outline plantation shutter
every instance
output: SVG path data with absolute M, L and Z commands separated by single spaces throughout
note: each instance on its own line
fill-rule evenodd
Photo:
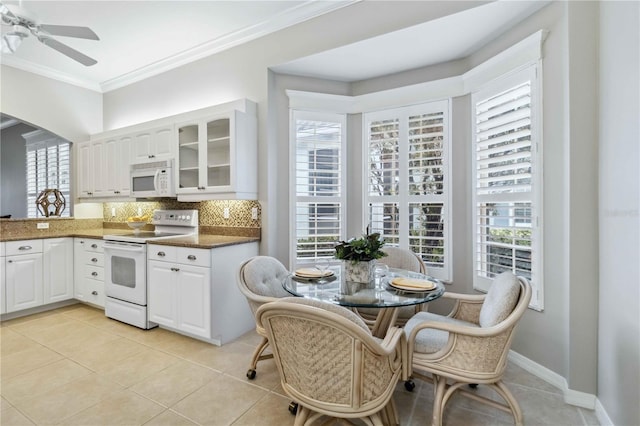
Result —
M 511 271 L 534 282 L 537 278 L 534 265 L 539 254 L 535 249 L 537 235 L 536 212 L 538 208 L 535 204 L 538 183 L 536 165 L 533 118 L 534 98 L 534 72 L 528 71 L 493 89 L 474 96 L 475 122 L 474 138 L 475 210 L 474 214 L 476 231 L 474 237 L 475 263 L 475 285 L 481 289 L 487 289 L 490 280 L 501 272 Z
M 294 111 L 294 123 L 293 148 L 294 162 L 293 215 L 295 222 L 293 232 L 296 242 L 294 263 L 310 263 L 319 258 L 331 258 L 334 254 L 334 243 L 344 238 L 344 180 L 343 153 L 345 120 L 343 116 L 336 114 L 324 114 Z
M 371 232 L 379 232 L 387 245 L 397 246 L 409 249 L 421 256 L 433 276 L 450 281 L 450 247 L 448 241 L 449 225 L 448 208 L 449 186 L 448 169 L 448 102 L 442 101 L 366 114 L 365 119 L 367 129 L 366 166 L 368 221 Z
M 35 218 L 43 215 L 38 211 L 35 203 L 38 196 L 44 189 L 56 189 L 60 190 L 69 204 L 70 197 L 70 149 L 71 145 L 68 141 L 58 138 L 54 138 L 45 141 L 41 141 L 27 144 L 26 148 L 27 192 L 27 214 L 29 218 Z M 67 207 L 62 213 L 62 217 L 70 217 L 70 209 Z

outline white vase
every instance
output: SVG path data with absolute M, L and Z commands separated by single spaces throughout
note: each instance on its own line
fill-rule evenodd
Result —
M 375 264 L 375 260 L 367 261 L 348 261 L 344 261 L 345 280 L 347 281 L 361 283 L 373 283 L 375 278 L 374 272 Z

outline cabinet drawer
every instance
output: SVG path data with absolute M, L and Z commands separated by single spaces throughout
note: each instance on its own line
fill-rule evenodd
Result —
M 168 246 L 148 245 L 147 256 L 149 260 L 156 260 L 170 262 L 177 262 L 177 251 L 178 247 Z
M 102 240 L 90 239 L 86 239 L 88 240 L 83 240 L 84 242 L 83 246 L 84 244 L 85 251 L 90 252 L 103 253 L 104 249 L 104 241 Z
M 95 253 L 89 252 L 87 253 L 83 253 L 82 256 L 82 262 L 83 264 L 96 266 L 103 267 L 104 265 L 104 254 L 102 253 Z
M 177 255 L 176 262 L 182 264 L 195 265 L 193 266 L 211 267 L 211 251 L 204 249 L 198 249 L 178 247 L 177 250 Z
M 148 245 L 147 256 L 149 260 L 156 260 L 166 262 L 190 265 L 206 267 L 210 267 L 211 263 L 211 251 L 206 249 L 199 249 L 183 247 L 168 246 L 152 245 Z
M 100 281 L 91 279 L 86 279 L 86 286 L 85 301 L 96 305 L 104 307 L 104 301 L 105 297 L 104 290 L 104 283 Z
M 104 281 L 104 269 L 105 268 L 96 266 L 90 265 L 85 265 L 85 277 L 91 279 L 102 281 Z
M 6 242 L 5 252 L 6 256 L 17 255 L 29 254 L 34 253 L 42 253 L 43 247 L 42 240 L 39 239 L 35 240 L 30 240 L 16 241 Z

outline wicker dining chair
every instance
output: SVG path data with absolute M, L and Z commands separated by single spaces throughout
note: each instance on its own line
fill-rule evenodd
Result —
M 507 357 L 516 325 L 528 307 L 532 292 L 530 283 L 524 277 L 518 277 L 510 272 L 504 272 L 494 278 L 487 295 L 468 295 L 445 292 L 441 297 L 456 300 L 452 310 L 447 317 L 427 312 L 420 312 L 407 322 L 405 329 L 408 347 L 408 374 L 433 382 L 435 389 L 432 418 L 432 425 L 441 426 L 445 405 L 454 392 L 458 391 L 474 399 L 512 414 L 517 425 L 522 425 L 522 413 L 518 403 L 502 380 L 507 363 Z M 467 383 L 472 389 L 478 384 L 487 385 L 505 400 L 506 404 L 480 395 L 471 390 L 462 387 Z M 412 390 L 415 384 L 409 379 L 405 384 L 406 390 Z
M 240 290 L 246 298 L 255 317 L 256 311 L 262 304 L 277 300 L 280 298 L 291 296 L 282 286 L 282 282 L 289 273 L 287 269 L 277 259 L 267 256 L 255 256 L 243 263 L 239 269 L 237 282 Z M 257 325 L 256 329 L 257 333 L 262 336 L 262 340 L 255 350 L 252 359 L 250 367 L 246 374 L 248 379 L 253 380 L 256 376 L 256 370 L 258 362 L 267 359 L 273 358 L 273 354 L 264 354 L 265 349 L 269 346 L 265 331 Z
M 398 424 L 398 418 L 392 396 L 397 382 L 402 376 L 404 361 L 406 357 L 406 343 L 403 330 L 392 326 L 383 340 L 374 338 L 366 325 L 356 314 L 345 308 L 325 302 L 301 298 L 287 298 L 261 306 L 258 310 L 256 319 L 259 326 L 266 330 L 279 372 L 283 391 L 298 404 L 295 426 L 311 424 L 323 415 L 333 418 L 360 419 L 367 425 L 385 425 Z
M 407 270 L 424 274 L 428 273 L 426 267 L 419 255 L 410 250 L 391 246 L 381 248 L 387 255 L 377 260 L 376 262 L 384 264 L 391 268 L 395 268 Z M 402 307 L 398 309 L 398 315 L 396 321 L 396 325 L 403 326 L 412 316 L 421 311 L 426 309 L 426 304 L 421 304 L 417 305 Z M 358 313 L 365 321 L 370 328 L 375 322 L 379 309 L 373 308 L 354 308 L 354 311 Z

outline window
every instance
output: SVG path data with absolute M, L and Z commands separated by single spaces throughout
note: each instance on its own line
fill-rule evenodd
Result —
M 474 248 L 475 256 L 474 287 L 487 290 L 491 279 L 501 272 L 508 270 L 528 278 L 535 289 L 531 305 L 542 310 L 541 283 L 541 203 L 541 162 L 537 108 L 539 108 L 536 65 L 487 85 L 472 96 L 474 145 L 473 154 L 474 184 Z
M 334 245 L 337 240 L 344 239 L 345 207 L 344 169 L 343 156 L 345 140 L 345 115 L 327 114 L 297 111 L 292 111 L 292 158 L 294 182 L 292 192 L 292 235 L 295 235 L 295 253 L 292 253 L 292 265 L 312 263 L 319 258 L 331 258 L 334 254 Z
M 27 188 L 27 214 L 29 218 L 35 218 L 43 215 L 38 211 L 35 203 L 38 196 L 44 189 L 58 189 L 64 196 L 67 202 L 67 206 L 62 213 L 62 217 L 70 217 L 70 211 L 69 207 L 70 199 L 70 148 L 71 144 L 68 141 L 57 138 L 43 141 L 28 143 L 26 147 Z
M 448 176 L 450 143 L 449 128 L 449 101 L 438 101 L 415 106 L 382 111 L 366 114 L 364 118 L 366 139 L 365 159 L 367 188 L 366 201 L 368 209 L 366 213 L 371 232 L 379 232 L 387 244 L 409 249 L 420 255 L 425 262 L 431 275 L 444 280 L 451 280 L 449 214 L 450 180 Z

